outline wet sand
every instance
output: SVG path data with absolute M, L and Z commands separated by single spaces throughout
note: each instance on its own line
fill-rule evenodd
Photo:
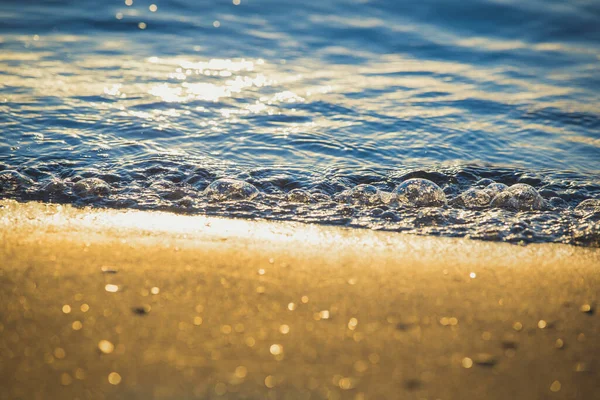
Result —
M 600 250 L 552 244 L 520 246 L 460 239 L 427 237 L 309 225 L 171 215 L 167 213 L 84 210 L 31 203 L 1 202 L 0 214 L 0 399 L 491 399 L 600 399 L 600 320 L 596 308 L 600 284 Z

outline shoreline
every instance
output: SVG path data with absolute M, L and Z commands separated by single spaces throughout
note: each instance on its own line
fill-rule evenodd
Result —
M 67 206 L 0 201 L 0 338 L 0 383 L 5 390 L 0 398 L 92 398 L 131 399 L 294 398 L 367 399 L 393 398 L 462 399 L 562 398 L 589 399 L 600 393 L 600 320 L 596 309 L 600 284 L 600 249 L 556 244 L 518 245 L 283 222 L 270 222 L 169 214 L 164 212 L 77 209 Z M 103 339 L 115 347 L 106 354 L 98 346 Z

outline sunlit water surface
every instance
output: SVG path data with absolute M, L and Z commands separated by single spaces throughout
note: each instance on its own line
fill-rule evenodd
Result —
M 34 3 L 5 0 L 0 6 L 0 197 L 113 207 L 151 209 L 252 218 L 278 219 L 515 242 L 560 242 L 598 246 L 600 240 L 600 3 L 592 1 L 435 1 L 403 2 L 394 0 L 300 1 L 249 0 L 233 1 L 41 1 Z M 410 177 L 435 182 L 443 193 L 427 194 L 427 182 L 415 181 L 410 193 L 395 188 Z M 493 183 L 526 184 L 501 197 L 488 186 Z

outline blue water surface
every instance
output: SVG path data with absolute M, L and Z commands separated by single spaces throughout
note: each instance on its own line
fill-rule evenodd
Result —
M 480 0 L 453 1 L 339 0 L 276 1 L 270 0 L 3 1 L 0 7 L 0 167 L 5 177 L 0 197 L 137 208 L 161 208 L 226 215 L 289 219 L 460 236 L 471 235 L 493 211 L 478 211 L 478 215 L 411 220 L 419 211 L 398 211 L 387 203 L 348 209 L 334 200 L 343 192 L 363 183 L 388 193 L 411 176 L 433 180 L 452 199 L 486 179 L 506 184 L 525 183 L 533 186 L 551 206 L 544 211 L 553 222 L 542 228 L 531 222 L 534 239 L 572 242 L 581 221 L 561 224 L 556 221 L 582 201 L 600 197 L 600 1 Z M 205 204 L 201 193 L 218 178 L 233 178 L 253 184 L 262 193 L 281 197 L 270 203 Z M 283 205 L 292 189 L 327 195 L 333 202 L 301 209 Z M 110 186 L 110 196 L 83 198 L 73 187 L 81 178 L 98 177 Z M 585 222 L 586 244 L 598 240 L 597 216 Z M 506 211 L 494 226 L 522 221 L 522 214 Z M 372 207 L 396 214 L 381 222 Z M 544 231 L 559 223 L 562 233 Z M 488 236 L 493 240 L 509 236 Z

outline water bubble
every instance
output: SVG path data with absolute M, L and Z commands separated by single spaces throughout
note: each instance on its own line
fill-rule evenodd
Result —
M 475 183 L 475 186 L 480 187 L 484 187 L 495 184 L 495 181 L 491 179 L 487 178 L 482 178 Z
M 210 184 L 205 190 L 204 193 L 210 200 L 215 201 L 246 200 L 250 200 L 256 197 L 259 193 L 258 189 L 250 183 L 243 181 L 232 179 L 218 179 Z
M 488 192 L 484 190 L 470 189 L 463 193 L 455 200 L 454 204 L 469 209 L 474 209 L 481 208 L 487 206 L 490 202 L 492 198 Z
M 104 181 L 98 178 L 85 178 L 75 183 L 73 187 L 74 192 L 81 197 L 100 197 L 107 196 L 111 193 L 111 189 L 109 185 Z
M 33 184 L 33 180 L 18 172 L 13 170 L 7 170 L 3 171 L 0 171 L 0 192 L 14 191 L 15 190 L 30 186 Z
M 457 186 L 452 184 L 447 184 L 449 185 L 446 185 L 442 188 L 446 196 L 453 197 L 458 195 L 459 190 Z
M 301 189 L 294 189 L 289 192 L 288 192 L 286 197 L 289 202 L 300 203 L 310 203 L 311 201 L 311 197 L 310 193 L 305 190 Z
M 444 225 L 448 223 L 448 219 L 445 210 L 428 208 L 428 209 L 419 210 L 414 220 L 414 224 L 419 227 L 430 226 L 440 226 Z
M 582 201 L 575 209 L 575 211 L 594 212 L 600 212 L 600 199 L 589 199 Z
M 339 201 L 351 204 L 358 204 L 365 205 L 374 204 L 378 203 L 381 199 L 379 190 L 374 186 L 367 184 L 359 184 L 353 188 L 345 191 L 339 194 L 336 199 Z
M 495 182 L 490 184 L 485 187 L 484 191 L 489 194 L 490 198 L 490 200 L 492 199 L 500 193 L 508 189 L 508 186 L 504 184 L 500 183 L 495 183 Z
M 387 211 L 382 213 L 378 216 L 382 219 L 389 221 L 396 222 L 401 220 L 401 217 L 396 213 L 392 211 Z
M 545 207 L 545 203 L 543 199 L 535 189 L 529 185 L 525 184 L 515 184 L 500 193 L 492 200 L 491 205 L 492 207 L 501 208 L 524 211 L 529 210 L 541 210 Z
M 548 200 L 548 204 L 555 209 L 564 209 L 568 208 L 568 203 L 563 199 L 559 197 L 553 197 Z M 597 209 L 600 210 L 600 207 Z
M 169 200 L 179 200 L 183 198 L 188 194 L 184 188 L 179 187 L 174 183 L 167 180 L 159 180 L 152 183 L 149 188 L 158 193 L 160 197 Z
M 66 190 L 66 185 L 62 180 L 58 179 L 52 179 L 52 180 L 48 182 L 44 185 L 42 190 L 46 193 L 51 194 L 55 194 L 62 193 Z
M 446 197 L 442 189 L 438 185 L 431 181 L 425 179 L 415 178 L 403 182 L 394 189 L 393 193 L 400 204 L 407 204 L 415 206 L 424 207 L 430 206 L 437 207 L 444 206 L 446 203 Z
M 326 202 L 331 201 L 331 197 L 327 194 L 319 191 L 312 193 L 312 197 L 313 201 L 318 202 Z

